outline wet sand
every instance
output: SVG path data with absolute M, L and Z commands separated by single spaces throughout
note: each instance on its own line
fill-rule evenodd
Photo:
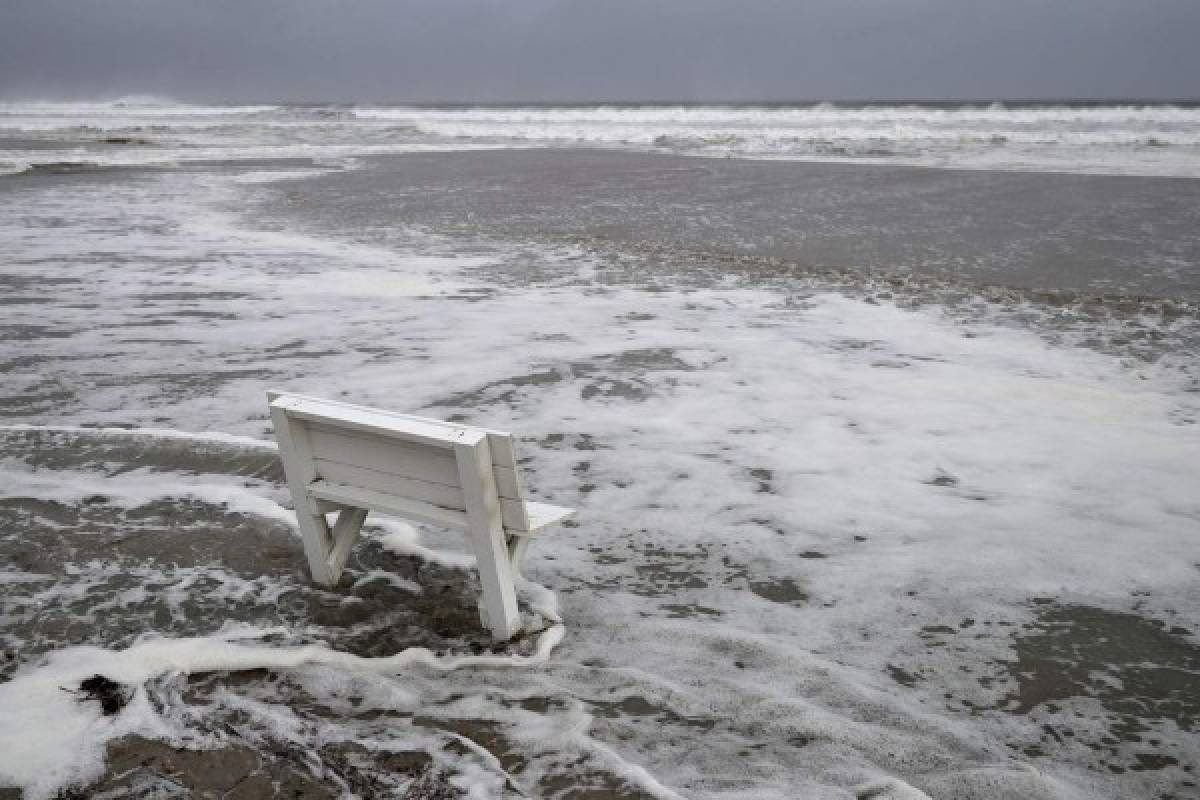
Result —
M 278 206 L 265 214 L 283 213 L 352 236 L 397 222 L 448 234 L 485 234 L 508 240 L 558 241 L 637 248 L 657 255 L 660 270 L 678 270 L 698 256 L 742 260 L 742 267 L 721 264 L 718 280 L 739 269 L 756 272 L 755 260 L 769 262 L 767 272 L 789 267 L 805 272 L 846 269 L 861 273 L 924 274 L 974 285 L 1059 290 L 1082 294 L 1120 294 L 1178 301 L 1200 302 L 1200 179 L 1123 177 L 684 157 L 597 150 L 503 150 L 474 152 L 411 154 L 371 159 L 371 168 L 281 184 Z

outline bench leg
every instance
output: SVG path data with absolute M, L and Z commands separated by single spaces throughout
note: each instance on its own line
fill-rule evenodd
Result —
M 366 509 L 347 507 L 340 511 L 332 531 L 332 546 L 327 559 L 332 580 L 336 583 L 342 573 L 350 552 L 368 513 Z
M 495 639 L 504 640 L 512 638 L 520 629 L 520 620 L 516 599 L 513 575 L 507 549 L 504 545 L 503 533 L 474 529 L 470 529 L 468 533 L 478 566 L 482 591 L 481 622 L 490 629 Z
M 333 543 L 330 529 L 324 517 L 317 508 L 310 506 L 306 487 L 317 477 L 308 436 L 301 425 L 293 426 L 283 409 L 271 406 L 272 421 L 279 447 L 280 456 L 302 536 L 305 555 L 309 565 L 312 580 L 320 585 L 331 588 L 336 584 L 337 577 L 329 565 L 329 556 Z
M 296 515 L 303 539 L 304 552 L 309 565 L 311 578 L 314 582 L 328 588 L 334 587 L 339 576 L 334 574 L 329 562 L 329 555 L 333 544 L 331 532 L 324 516 L 311 512 L 302 502 L 297 504 Z
M 481 619 L 497 640 L 509 640 L 520 630 L 520 616 L 518 610 L 511 562 L 500 512 L 499 499 L 494 480 L 490 451 L 486 436 L 474 441 L 455 445 L 456 459 L 464 493 L 468 525 L 467 534 L 477 562 L 482 590 Z
M 514 577 L 519 577 L 522 572 L 522 565 L 528 548 L 530 537 L 526 536 L 509 536 L 508 541 L 508 551 L 511 570 Z

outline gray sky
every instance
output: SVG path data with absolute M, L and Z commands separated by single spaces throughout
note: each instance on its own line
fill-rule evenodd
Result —
M 1082 97 L 1200 97 L 1200 0 L 631 0 L 0 0 L 0 96 L 12 99 L 108 97 L 139 93 L 194 100 L 493 101 L 647 99 L 713 100 Z

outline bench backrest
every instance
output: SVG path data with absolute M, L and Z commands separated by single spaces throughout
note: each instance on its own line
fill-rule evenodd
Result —
M 511 434 L 293 394 L 271 394 L 271 408 L 284 412 L 296 453 L 310 464 L 310 482 L 320 481 L 428 504 L 449 511 L 464 512 L 467 503 L 455 446 L 487 437 L 492 463 L 492 473 L 505 529 L 526 532 L 530 526 Z

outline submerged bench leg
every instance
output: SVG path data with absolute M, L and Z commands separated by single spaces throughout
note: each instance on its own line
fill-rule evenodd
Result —
M 492 468 L 491 455 L 486 436 L 481 436 L 478 441 L 455 445 L 456 460 L 464 494 L 468 524 L 467 534 L 477 561 L 482 589 L 481 618 L 497 640 L 511 639 L 520 630 L 520 618 L 517 606 L 512 567 L 501 516 L 500 505 Z
M 530 537 L 526 536 L 509 536 L 507 546 L 511 570 L 514 577 L 520 577 L 522 570 L 522 565 L 528 548 Z
M 329 556 L 333 543 L 331 533 L 325 518 L 310 507 L 306 488 L 316 477 L 308 441 L 302 430 L 291 427 L 283 409 L 272 407 L 271 413 L 281 458 L 303 540 L 304 549 L 313 581 L 327 587 L 335 586 L 338 576 L 334 575 L 329 563 Z
M 368 513 L 367 509 L 346 507 L 340 511 L 332 531 L 332 546 L 328 555 L 327 560 L 332 580 L 336 583 L 342 573 L 350 552 L 366 519 Z
M 302 505 L 297 510 L 297 518 L 302 535 L 305 555 L 308 562 L 312 579 L 315 583 L 328 588 L 335 587 L 339 576 L 329 565 L 329 554 L 332 547 L 332 535 L 324 516 L 311 513 Z

